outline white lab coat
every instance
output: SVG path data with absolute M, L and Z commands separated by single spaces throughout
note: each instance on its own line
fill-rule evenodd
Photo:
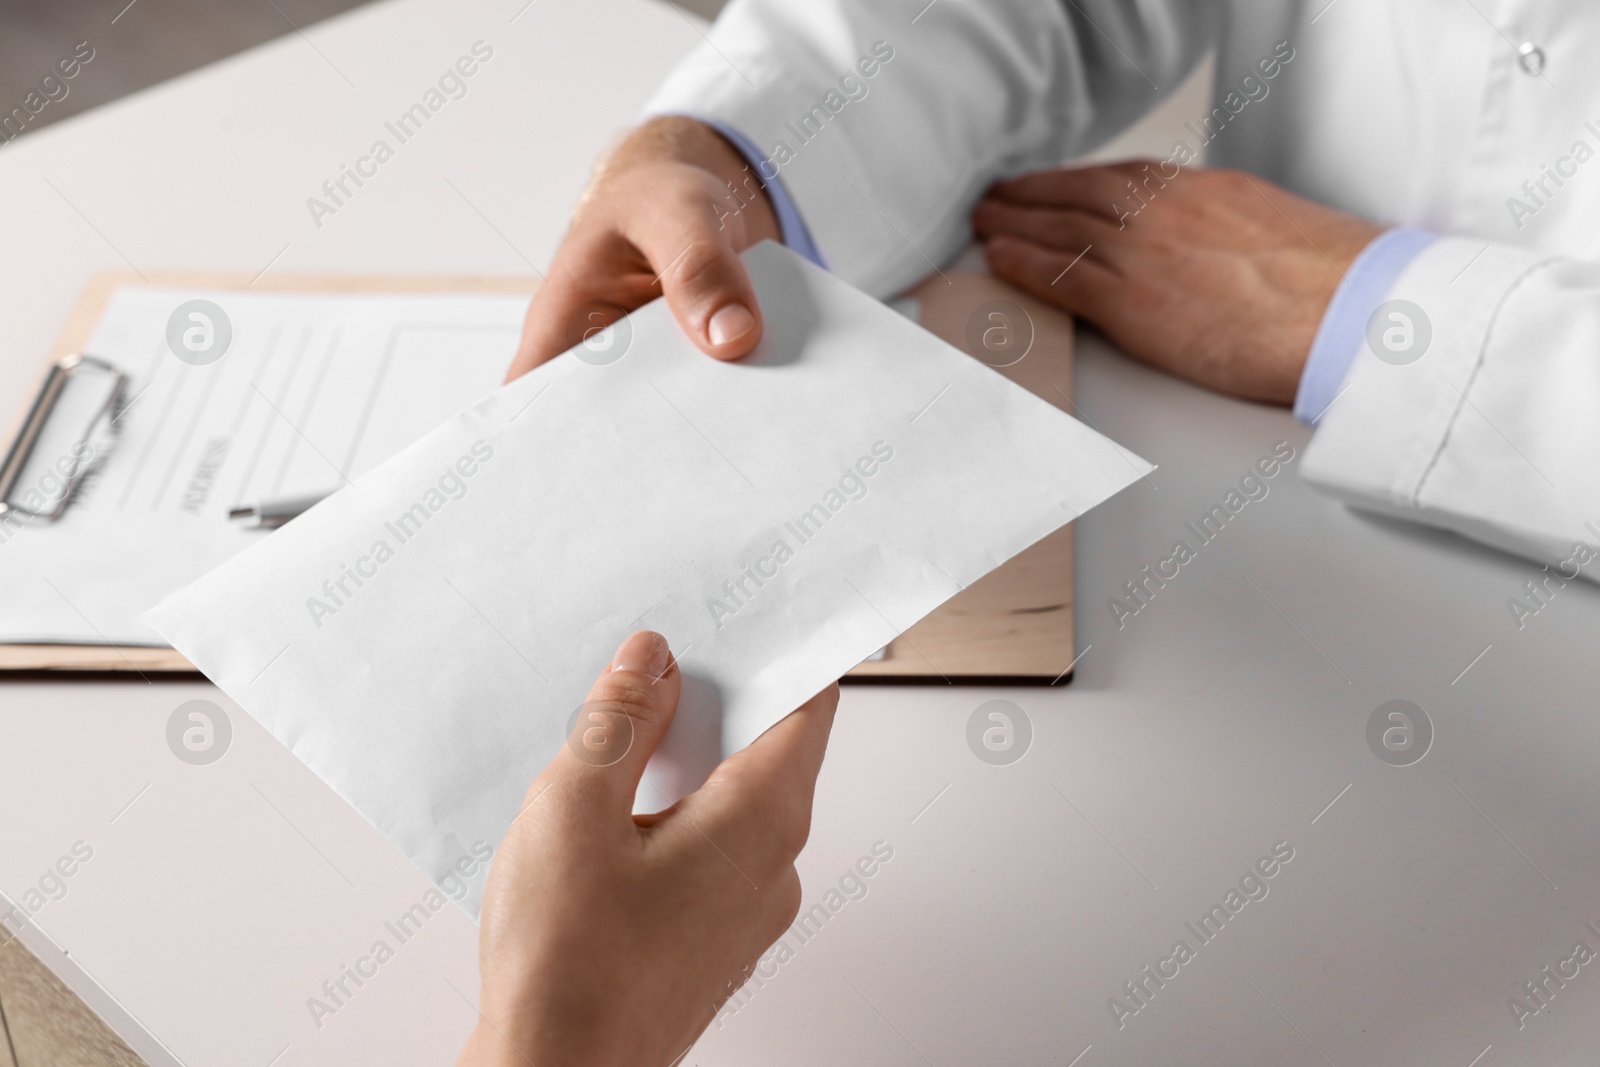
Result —
M 1218 100 L 1244 89 L 1207 148 L 1210 165 L 1248 169 L 1305 196 L 1381 223 L 1417 225 L 1447 235 L 1413 260 L 1389 293 L 1420 305 L 1432 325 L 1431 346 L 1417 363 L 1391 366 L 1364 349 L 1306 453 L 1301 471 L 1314 483 L 1355 505 L 1446 528 L 1541 561 L 1567 561 L 1576 542 L 1600 546 L 1600 119 L 1600 3 L 1588 0 L 937 0 L 733 0 L 702 45 L 671 74 L 646 111 L 707 116 L 737 129 L 764 148 L 788 146 L 778 171 L 832 269 L 879 296 L 895 293 L 956 253 L 968 241 L 967 213 L 991 180 L 1068 161 L 1107 141 L 1156 104 L 1213 47 Z M 1294 56 L 1262 90 L 1244 80 L 1287 42 Z M 857 65 L 880 41 L 894 54 L 865 77 Z M 813 118 L 803 145 L 795 122 L 821 103 L 830 115 Z M 1600 579 L 1600 560 L 1568 567 Z

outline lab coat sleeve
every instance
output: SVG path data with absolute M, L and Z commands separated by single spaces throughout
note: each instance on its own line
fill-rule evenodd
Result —
M 1600 549 L 1600 265 L 1472 239 L 1446 237 L 1425 248 L 1404 271 L 1374 315 L 1380 320 L 1352 367 L 1344 391 L 1325 414 L 1301 464 L 1307 480 L 1357 507 L 1441 527 L 1592 580 L 1600 580 L 1600 562 L 1588 563 Z M 1389 341 L 1404 352 L 1387 351 L 1382 330 L 1395 329 Z M 1387 359 L 1375 355 L 1373 337 Z
M 1159 102 L 1211 46 L 1216 17 L 1212 0 L 1027 0 L 732 0 L 701 44 L 676 68 L 646 106 L 646 115 L 691 114 L 737 130 L 761 147 L 791 193 L 825 260 L 841 276 L 879 297 L 899 292 L 952 256 L 969 240 L 968 213 L 987 185 L 997 178 L 1059 164 L 1105 142 Z

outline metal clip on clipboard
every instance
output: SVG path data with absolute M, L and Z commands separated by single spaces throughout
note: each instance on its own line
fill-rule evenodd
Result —
M 0 522 L 11 520 L 13 516 L 54 521 L 62 515 L 92 464 L 83 463 L 79 445 L 88 443 L 97 426 L 109 416 L 112 424 L 126 387 L 127 375 L 114 364 L 93 355 L 75 352 L 62 358 L 51 366 L 17 434 L 0 465 Z M 12 499 L 53 413 L 72 380 L 85 367 L 111 375 L 111 385 L 105 399 L 96 407 L 82 435 L 76 439 L 72 452 L 70 473 L 52 468 L 65 482 L 47 509 L 26 507 Z

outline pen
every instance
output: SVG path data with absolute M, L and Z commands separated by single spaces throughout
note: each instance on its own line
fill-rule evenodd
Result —
M 254 520 L 252 528 L 265 529 L 277 529 L 330 495 L 325 493 L 263 501 L 256 504 L 230 508 L 228 515 L 231 520 Z

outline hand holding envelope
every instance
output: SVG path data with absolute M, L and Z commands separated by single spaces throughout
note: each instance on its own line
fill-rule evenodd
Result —
M 149 622 L 436 880 L 478 841 L 496 841 L 515 816 L 524 786 L 565 744 L 590 682 L 625 633 L 647 627 L 670 638 L 682 671 L 683 700 L 639 801 L 658 810 L 694 786 L 724 754 L 732 753 L 966 585 L 1150 470 L 1108 440 L 778 245 L 761 244 L 743 255 L 766 320 L 761 345 L 737 365 L 706 359 L 683 335 L 660 300 L 609 327 L 603 355 L 580 348 L 516 380 L 149 613 Z M 481 880 L 462 905 L 477 914 Z
M 709 781 L 672 811 L 644 819 L 630 818 L 630 807 L 647 760 L 672 722 L 682 678 L 661 635 L 640 631 L 624 641 L 589 693 L 586 707 L 601 725 L 627 720 L 634 745 L 613 764 L 598 767 L 570 751 L 560 751 L 528 789 L 520 813 L 505 836 L 488 881 L 482 914 L 480 1019 L 458 1064 L 670 1064 L 709 1022 L 708 1008 L 725 1000 L 797 914 L 802 893 L 794 861 L 808 834 L 813 796 L 839 694 L 831 685 L 718 767 Z

